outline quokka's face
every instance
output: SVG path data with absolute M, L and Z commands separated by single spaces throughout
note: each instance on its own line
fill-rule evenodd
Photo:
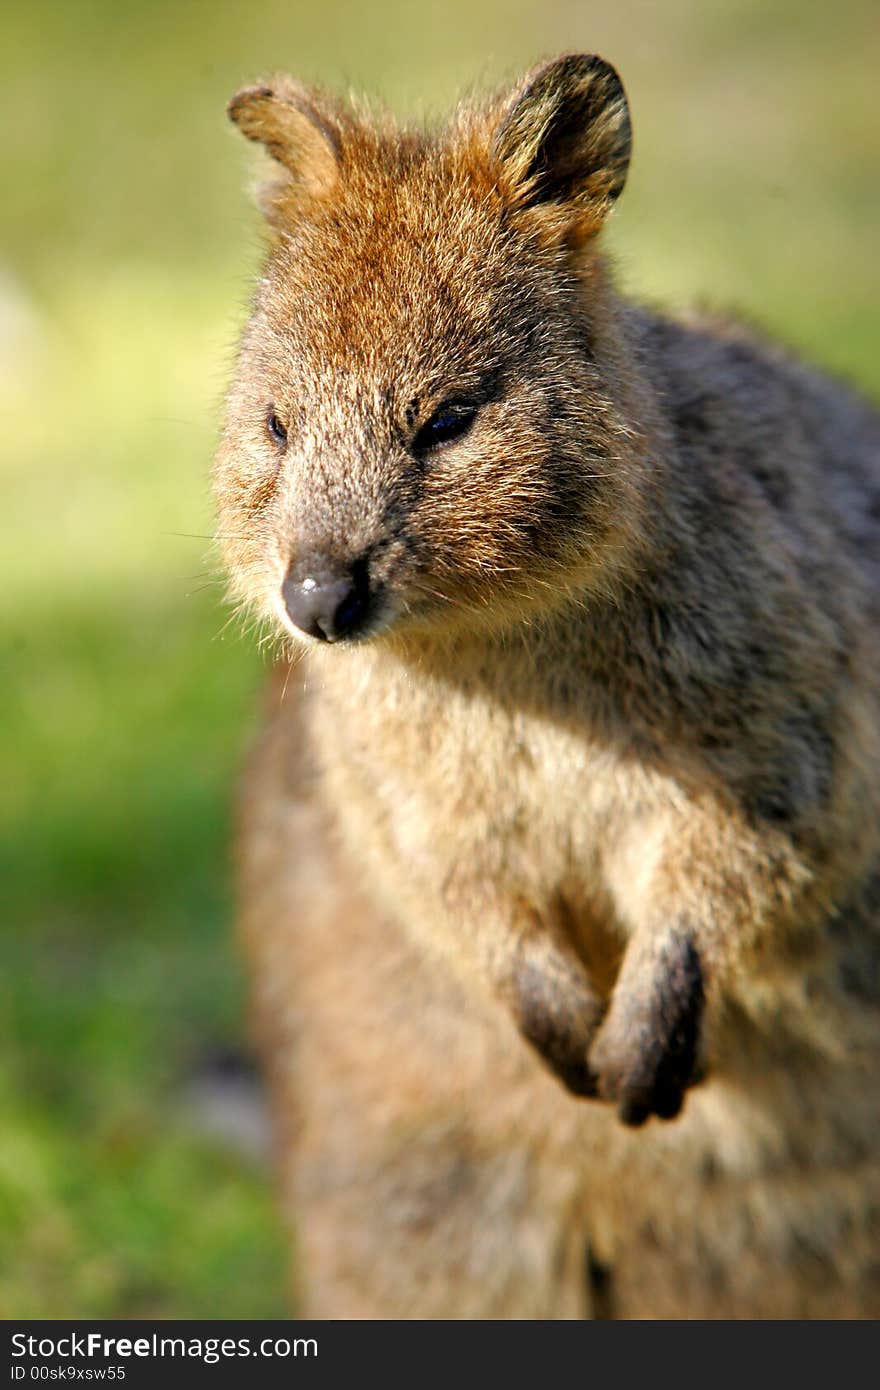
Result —
M 504 112 L 484 129 L 471 125 L 443 143 L 364 129 L 348 114 L 329 115 L 291 87 L 278 112 L 276 89 L 259 88 L 233 116 L 278 156 L 278 121 L 297 152 L 284 162 L 290 177 L 269 191 L 276 237 L 242 344 L 216 471 L 220 539 L 238 594 L 298 640 L 350 643 L 419 627 L 500 624 L 511 614 L 544 602 L 613 528 L 616 496 L 613 411 L 605 395 L 583 273 L 572 272 L 573 216 L 521 169 L 531 197 L 515 197 L 516 182 L 497 149 Z M 579 68 L 568 79 L 596 81 L 595 70 Z M 540 77 L 518 99 L 532 102 Z M 599 110 L 621 90 L 612 82 Z M 547 113 L 536 113 L 546 142 Z M 527 136 L 514 131 L 513 154 Z

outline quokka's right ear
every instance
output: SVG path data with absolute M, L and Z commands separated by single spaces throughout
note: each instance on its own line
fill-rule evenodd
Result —
M 494 135 L 492 157 L 515 207 L 534 208 L 558 223 L 567 223 L 569 232 L 585 238 L 598 230 L 624 186 L 631 152 L 631 133 L 628 106 L 623 86 L 613 66 L 595 55 L 571 53 L 532 72 L 504 109 Z
M 235 93 L 226 107 L 229 117 L 247 138 L 263 145 L 271 156 L 283 167 L 286 176 L 283 182 L 271 184 L 261 193 L 260 201 L 268 216 L 281 194 L 322 196 L 332 189 L 338 176 L 341 151 L 340 131 L 330 110 L 326 110 L 319 97 L 287 76 L 279 76 L 264 83 L 246 87 Z

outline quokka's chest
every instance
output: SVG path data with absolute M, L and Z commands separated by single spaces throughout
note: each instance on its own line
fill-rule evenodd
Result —
M 544 709 L 529 709 L 465 688 L 409 681 L 384 690 L 382 695 L 344 680 L 323 692 L 335 713 L 312 719 L 312 732 L 319 745 L 328 793 L 354 844 L 371 844 L 398 864 L 402 872 L 442 885 L 452 877 L 479 877 L 504 883 L 542 900 L 562 890 L 592 895 L 634 858 L 645 865 L 661 824 L 679 793 L 673 782 L 601 738 L 574 714 L 561 718 Z

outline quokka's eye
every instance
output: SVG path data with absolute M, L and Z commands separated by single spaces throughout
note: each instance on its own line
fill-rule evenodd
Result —
M 286 448 L 288 437 L 287 430 L 272 405 L 267 410 L 266 423 L 267 432 L 275 445 L 281 449 Z
M 462 438 L 470 429 L 477 415 L 477 406 L 460 403 L 448 403 L 440 407 L 435 413 L 417 432 L 412 443 L 413 452 L 417 455 L 426 453 Z

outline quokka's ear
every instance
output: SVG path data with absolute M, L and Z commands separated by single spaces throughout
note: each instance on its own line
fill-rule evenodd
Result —
M 530 74 L 504 110 L 494 138 L 492 154 L 508 193 L 519 208 L 541 207 L 569 215 L 570 227 L 585 237 L 598 230 L 624 186 L 631 152 L 631 133 L 628 106 L 622 83 L 613 67 L 598 56 L 576 54 L 561 57 Z
M 341 152 L 340 132 L 330 111 L 325 109 L 318 96 L 286 76 L 279 76 L 264 83 L 242 88 L 232 97 L 227 108 L 228 115 L 247 138 L 263 145 L 289 176 L 282 184 L 271 184 L 260 198 L 268 215 L 275 198 L 284 191 L 319 196 L 330 191 L 337 179 Z

